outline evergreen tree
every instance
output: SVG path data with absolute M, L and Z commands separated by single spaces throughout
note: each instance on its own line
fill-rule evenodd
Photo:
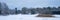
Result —
M 47 10 L 46 12 L 45 10 L 46 14 L 51 14 L 51 7 L 49 5 L 47 8 Z
M 17 8 L 15 8 L 15 14 L 17 14 Z
M 31 9 L 31 14 L 35 14 L 35 9 Z
M 57 7 L 60 8 L 60 6 Z
M 1 2 L 0 4 L 0 14 L 1 12 Z
M 46 8 L 49 10 L 51 10 L 51 7 L 49 6 Z
M 4 7 L 5 13 L 5 14 L 9 14 L 9 9 L 6 3 L 3 3 L 5 8 Z
M 28 8 L 24 7 L 22 9 L 22 14 L 27 14 L 27 9 Z
M 58 10 L 60 11 L 60 6 L 58 6 Z

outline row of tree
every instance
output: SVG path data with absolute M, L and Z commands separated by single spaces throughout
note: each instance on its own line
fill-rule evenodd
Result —
M 13 9 L 12 10 L 8 8 L 8 6 L 4 3 L 0 3 L 0 16 L 1 14 L 5 15 L 6 13 L 6 15 L 11 14 L 35 14 L 47 11 L 60 11 L 60 6 L 57 7 L 59 8 L 53 7 L 49 7 L 51 6 L 40 8 L 28 8 L 24 7 L 20 10 L 17 10 L 17 8 Z
M 60 11 L 60 5 L 58 8 L 54 7 L 49 7 L 37 8 L 29 8 L 23 7 L 21 11 L 20 9 L 20 13 L 23 14 L 30 14 L 28 13 L 33 14 L 40 13 L 46 11 Z

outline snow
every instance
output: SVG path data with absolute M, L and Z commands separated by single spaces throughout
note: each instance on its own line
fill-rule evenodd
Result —
M 35 17 L 38 15 L 23 15 L 19 14 L 17 15 L 12 15 L 4 16 L 0 16 L 0 20 L 59 20 L 60 19 L 60 15 L 53 15 L 57 17 L 53 18 L 49 18 L 39 17 Z

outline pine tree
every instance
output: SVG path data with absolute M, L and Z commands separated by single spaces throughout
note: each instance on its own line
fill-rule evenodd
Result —
M 0 4 L 0 14 L 1 12 L 1 2 Z
M 35 14 L 35 10 L 33 9 L 31 9 L 31 14 Z
M 15 14 L 17 14 L 17 8 L 15 8 Z
M 22 14 L 27 14 L 27 9 L 28 8 L 24 7 L 22 9 Z

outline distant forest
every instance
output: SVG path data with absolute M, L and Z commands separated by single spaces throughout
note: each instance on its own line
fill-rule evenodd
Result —
M 44 12 L 51 12 L 51 14 L 60 14 L 60 6 L 56 7 L 58 8 L 54 7 L 49 7 L 51 6 L 40 8 L 28 8 L 24 7 L 20 10 L 17 10 L 17 8 L 13 9 L 9 9 L 6 3 L 0 3 L 0 15 L 9 15 L 20 14 L 40 14 Z

